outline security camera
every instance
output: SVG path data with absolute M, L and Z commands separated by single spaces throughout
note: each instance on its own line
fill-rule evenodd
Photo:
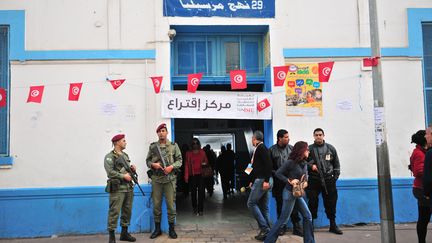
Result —
M 170 41 L 172 41 L 176 35 L 176 30 L 174 29 L 169 29 L 168 34 L 168 38 L 169 36 Z

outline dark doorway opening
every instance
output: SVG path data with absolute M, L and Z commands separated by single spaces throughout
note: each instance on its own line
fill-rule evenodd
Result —
M 234 189 L 232 195 L 225 199 L 223 198 L 221 178 L 217 176 L 217 184 L 215 181 L 213 197 L 206 193 L 204 204 L 204 219 L 220 219 L 220 222 L 232 217 L 230 220 L 244 220 L 250 216 L 246 206 L 247 194 L 240 192 L 240 188 L 249 184 L 248 178 L 244 171 L 250 161 L 253 148 L 251 143 L 251 139 L 253 131 L 258 130 L 264 131 L 264 120 L 258 120 L 215 119 L 181 119 L 177 118 L 173 119 L 175 140 L 178 144 L 180 148 L 189 146 L 193 137 L 200 139 L 203 148 L 208 143 L 218 156 L 221 145 L 232 144 L 232 150 L 236 153 L 235 167 L 233 172 L 234 176 Z M 188 185 L 184 182 L 183 175 L 183 171 L 178 175 L 177 200 L 177 208 L 179 221 L 192 222 L 197 219 L 193 217 L 190 197 L 188 194 Z M 239 216 L 228 216 L 226 216 L 233 213 Z

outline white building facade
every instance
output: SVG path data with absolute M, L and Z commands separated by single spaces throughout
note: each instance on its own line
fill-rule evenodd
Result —
M 186 89 L 187 74 L 204 72 L 201 82 L 203 92 L 212 91 L 223 97 L 230 83 L 229 70 L 244 69 L 248 72 L 248 91 L 263 92 L 271 96 L 271 119 L 263 119 L 258 127 L 264 130 L 267 146 L 271 146 L 279 129 L 289 130 L 292 143 L 301 140 L 313 143 L 312 131 L 319 126 L 324 129 L 327 141 L 337 148 L 341 164 L 341 177 L 339 181 L 338 223 L 379 222 L 377 182 L 376 141 L 371 70 L 362 67 L 362 59 L 371 56 L 369 30 L 368 0 L 303 1 L 287 0 L 207 0 L 155 0 L 61 1 L 47 0 L 21 1 L 5 0 L 0 2 L 1 54 L 1 73 L 0 88 L 6 89 L 6 106 L 0 107 L 0 227 L 0 238 L 48 236 L 55 234 L 84 234 L 105 232 L 108 196 L 104 191 L 106 176 L 103 166 L 103 156 L 111 150 L 110 138 L 117 133 L 126 133 L 128 155 L 139 170 L 139 178 L 146 193 L 145 198 L 136 191 L 131 229 L 135 231 L 150 231 L 153 223 L 150 199 L 151 188 L 147 182 L 145 160 L 150 143 L 157 139 L 155 127 L 165 121 L 174 140 L 180 139 L 174 117 L 162 116 L 163 93 Z M 395 222 L 416 222 L 416 203 L 411 193 L 412 177 L 407 167 L 411 150 L 410 136 L 432 120 L 430 110 L 432 102 L 429 89 L 432 85 L 432 2 L 423 1 L 383 0 L 378 5 L 385 110 L 395 213 Z M 296 63 L 314 63 L 335 61 L 329 83 L 322 83 L 322 116 L 287 116 L 286 88 L 273 85 L 273 67 Z M 30 86 L 44 85 L 42 103 L 27 103 Z M 68 101 L 69 83 L 83 83 L 79 101 Z M 163 76 L 161 93 L 156 95 L 150 77 Z M 317 225 L 328 224 L 321 204 Z M 126 79 L 117 90 L 107 80 Z M 175 30 L 176 35 L 167 36 L 170 30 Z

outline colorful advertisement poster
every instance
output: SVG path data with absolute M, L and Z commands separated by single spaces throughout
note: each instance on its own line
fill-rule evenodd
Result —
M 285 86 L 286 94 L 286 112 L 287 116 L 322 116 L 322 85 L 319 81 L 318 72 L 318 63 L 298 64 L 294 64 L 288 63 L 287 65 L 289 68 L 286 78 Z

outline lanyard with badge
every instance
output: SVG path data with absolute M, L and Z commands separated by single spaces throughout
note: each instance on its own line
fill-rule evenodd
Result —
M 253 170 L 252 165 L 253 163 L 256 150 L 258 147 L 258 146 L 262 144 L 262 142 L 258 143 L 254 150 L 251 161 L 248 165 L 246 169 L 245 168 L 245 172 L 248 176 L 252 171 Z

